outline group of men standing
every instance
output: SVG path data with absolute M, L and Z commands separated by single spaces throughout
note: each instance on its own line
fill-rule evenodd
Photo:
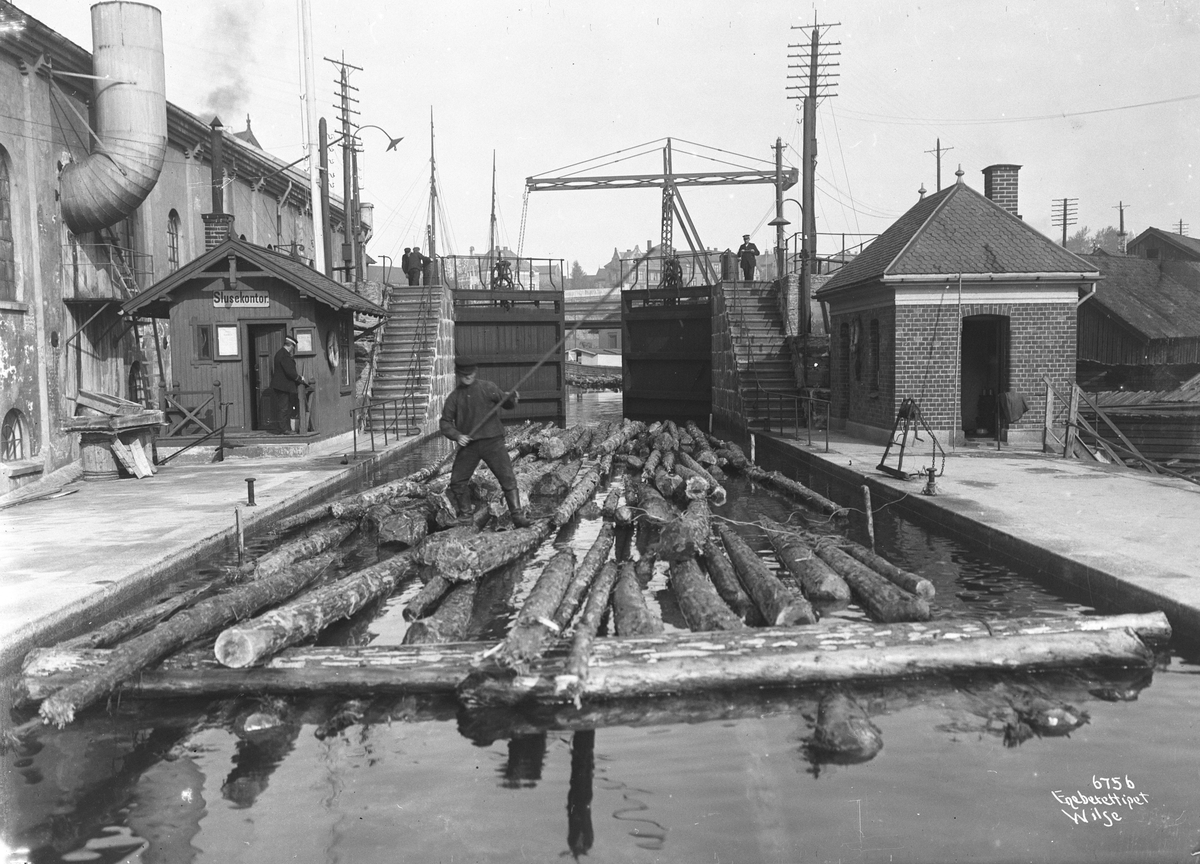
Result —
M 420 285 L 426 266 L 433 260 L 422 253 L 419 247 L 405 247 L 401 260 L 401 268 L 408 280 L 410 286 Z

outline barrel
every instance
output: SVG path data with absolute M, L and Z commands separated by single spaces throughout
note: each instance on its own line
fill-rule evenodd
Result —
M 86 481 L 94 481 L 120 479 L 121 469 L 111 447 L 113 436 L 112 432 L 82 431 L 81 436 L 81 449 L 82 479 Z

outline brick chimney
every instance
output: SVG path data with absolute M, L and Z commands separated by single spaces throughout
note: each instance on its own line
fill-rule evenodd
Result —
M 205 251 L 210 250 L 219 245 L 232 235 L 234 218 L 233 214 L 219 213 L 205 213 L 201 215 L 204 225 Z
M 1017 174 L 1022 166 L 1011 164 L 995 164 L 982 169 L 984 176 L 984 196 L 994 202 L 1018 218 L 1022 218 L 1018 212 L 1018 181 Z
M 223 212 L 225 168 L 223 149 L 223 128 L 219 117 L 214 117 L 210 125 L 211 189 L 212 201 L 212 212 L 200 214 L 204 223 L 205 251 L 210 250 L 228 239 L 233 232 L 234 215 Z

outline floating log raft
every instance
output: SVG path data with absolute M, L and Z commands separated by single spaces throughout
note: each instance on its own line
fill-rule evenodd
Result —
M 851 599 L 850 587 L 835 571 L 818 556 L 799 534 L 764 516 L 761 523 L 778 558 L 788 572 L 797 579 L 806 597 L 812 602 L 845 602 Z
M 691 630 L 697 632 L 713 630 L 740 630 L 746 626 L 740 617 L 726 605 L 711 582 L 693 557 L 672 562 L 669 569 L 669 585 L 678 600 L 681 611 Z
M 651 635 L 662 632 L 662 621 L 651 612 L 647 606 L 632 562 L 625 561 L 620 564 L 617 579 L 612 592 L 613 624 L 618 635 L 627 636 Z
M 845 552 L 836 545 L 837 541 L 832 538 L 823 538 L 815 543 L 815 552 L 843 578 L 871 617 L 883 623 L 903 621 L 928 621 L 932 615 L 929 605 L 924 599 L 905 591 Z
M 329 552 L 275 575 L 267 576 L 200 603 L 182 612 L 148 632 L 112 649 L 105 666 L 43 701 L 39 711 L 43 720 L 62 727 L 73 720 L 77 712 L 98 701 L 136 673 L 194 639 L 265 606 L 287 599 L 322 574 L 338 556 L 336 552 Z
M 495 661 L 502 667 L 519 667 L 540 656 L 546 641 L 561 632 L 561 627 L 553 621 L 552 617 L 558 608 L 574 574 L 575 564 L 575 553 L 568 549 L 557 553 L 545 566 L 495 657 Z
M 575 569 L 574 575 L 566 590 L 552 619 L 555 625 L 561 630 L 565 629 L 570 622 L 581 600 L 602 567 L 614 545 L 615 535 L 612 523 L 604 523 L 584 558 Z
M 360 518 L 371 506 L 401 498 L 424 497 L 428 492 L 427 486 L 407 480 L 399 480 L 384 484 L 330 504 L 330 515 L 339 519 Z
M 427 539 L 419 548 L 420 561 L 433 567 L 439 575 L 452 582 L 471 581 L 516 559 L 541 544 L 550 531 L 550 522 L 541 520 L 529 527 L 499 532 L 487 532 L 478 534 L 454 533 L 455 529 L 439 533 Z
M 677 458 L 682 467 L 701 477 L 707 485 L 707 491 L 709 496 L 717 506 L 724 505 L 727 496 L 724 488 L 707 468 L 687 453 L 681 451 Z
M 989 622 L 958 620 L 881 625 L 832 619 L 818 626 L 596 639 L 588 674 L 599 671 L 601 684 L 587 687 L 590 695 L 641 696 L 719 688 L 892 678 L 943 672 L 1062 668 L 1098 665 L 1152 669 L 1153 653 L 1144 642 L 1168 639 L 1172 631 L 1164 614 L 1154 613 L 1115 616 L 1031 618 Z M 230 671 L 200 651 L 176 655 L 126 681 L 119 689 L 124 695 L 160 698 L 266 693 L 394 693 L 451 692 L 466 678 L 479 651 L 499 643 L 472 643 L 425 646 L 304 647 L 287 649 L 259 668 Z M 115 649 L 65 650 L 52 648 L 30 651 L 15 692 L 19 705 L 34 703 L 106 666 Z M 618 672 L 622 664 L 666 669 L 655 685 L 633 682 L 627 687 Z M 553 677 L 563 670 L 543 658 L 549 695 L 555 692 Z M 678 687 L 670 679 L 682 665 Z M 735 662 L 743 657 L 748 675 Z
M 456 583 L 442 600 L 434 614 L 413 623 L 408 629 L 403 640 L 403 644 L 437 644 L 460 641 L 464 639 L 471 619 L 473 606 L 478 587 L 478 581 Z
M 816 623 L 817 618 L 810 604 L 801 597 L 797 597 L 782 584 L 738 534 L 722 522 L 717 528 L 725 547 L 742 583 L 769 625 L 780 626 Z
M 691 502 L 683 513 L 672 520 L 661 529 L 658 540 L 652 548 L 657 558 L 671 562 L 682 561 L 694 558 L 705 546 L 711 536 L 710 513 L 706 500 L 702 498 Z
M 586 472 L 576 482 L 556 510 L 550 521 L 555 525 L 560 526 L 566 524 L 576 512 L 586 503 L 590 501 L 600 483 L 602 473 L 599 463 Z
M 255 560 L 238 568 L 239 575 L 245 578 L 259 579 L 279 573 L 292 566 L 295 562 L 308 559 L 338 545 L 350 535 L 357 527 L 355 523 L 346 521 L 337 521 L 313 531 L 306 535 L 292 540 Z
M 578 702 L 586 686 L 588 665 L 599 626 L 610 599 L 618 574 L 618 565 L 611 561 L 604 564 L 592 585 L 584 611 L 574 633 L 571 646 L 563 673 L 559 675 L 555 685 L 555 690 L 567 700 Z
M 648 484 L 631 477 L 628 482 L 626 494 L 627 500 L 643 521 L 653 525 L 665 525 L 676 517 L 677 510 L 667 502 L 658 491 Z
M 377 531 L 378 542 L 382 544 L 396 544 L 410 547 L 418 545 L 429 533 L 429 507 L 428 502 L 422 501 L 417 504 L 395 511 L 390 511 L 379 520 Z
M 103 648 L 111 646 L 129 637 L 137 635 L 180 611 L 216 593 L 229 584 L 226 580 L 219 580 L 171 597 L 145 609 L 132 612 L 84 634 L 58 643 L 57 648 L 69 650 L 88 648 Z
M 297 597 L 289 602 L 258 617 L 240 623 L 221 632 L 216 641 L 214 650 L 217 661 L 230 668 L 242 668 L 259 663 L 281 650 L 315 636 L 336 621 L 351 617 L 375 599 L 390 595 L 400 581 L 414 573 L 416 568 L 416 552 L 409 550 Z

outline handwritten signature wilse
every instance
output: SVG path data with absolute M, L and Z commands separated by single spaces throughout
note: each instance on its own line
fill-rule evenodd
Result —
M 1099 777 L 1092 775 L 1092 784 L 1095 790 L 1108 790 L 1107 794 L 1091 795 L 1081 791 L 1065 794 L 1060 790 L 1053 790 L 1051 794 L 1061 804 L 1067 805 L 1072 809 L 1061 811 L 1075 824 L 1096 824 L 1109 827 L 1122 820 L 1119 810 L 1101 809 L 1126 807 L 1130 810 L 1147 804 L 1149 799 L 1144 791 L 1135 795 L 1125 794 L 1125 790 L 1135 790 L 1135 785 L 1128 775 L 1122 777 Z

